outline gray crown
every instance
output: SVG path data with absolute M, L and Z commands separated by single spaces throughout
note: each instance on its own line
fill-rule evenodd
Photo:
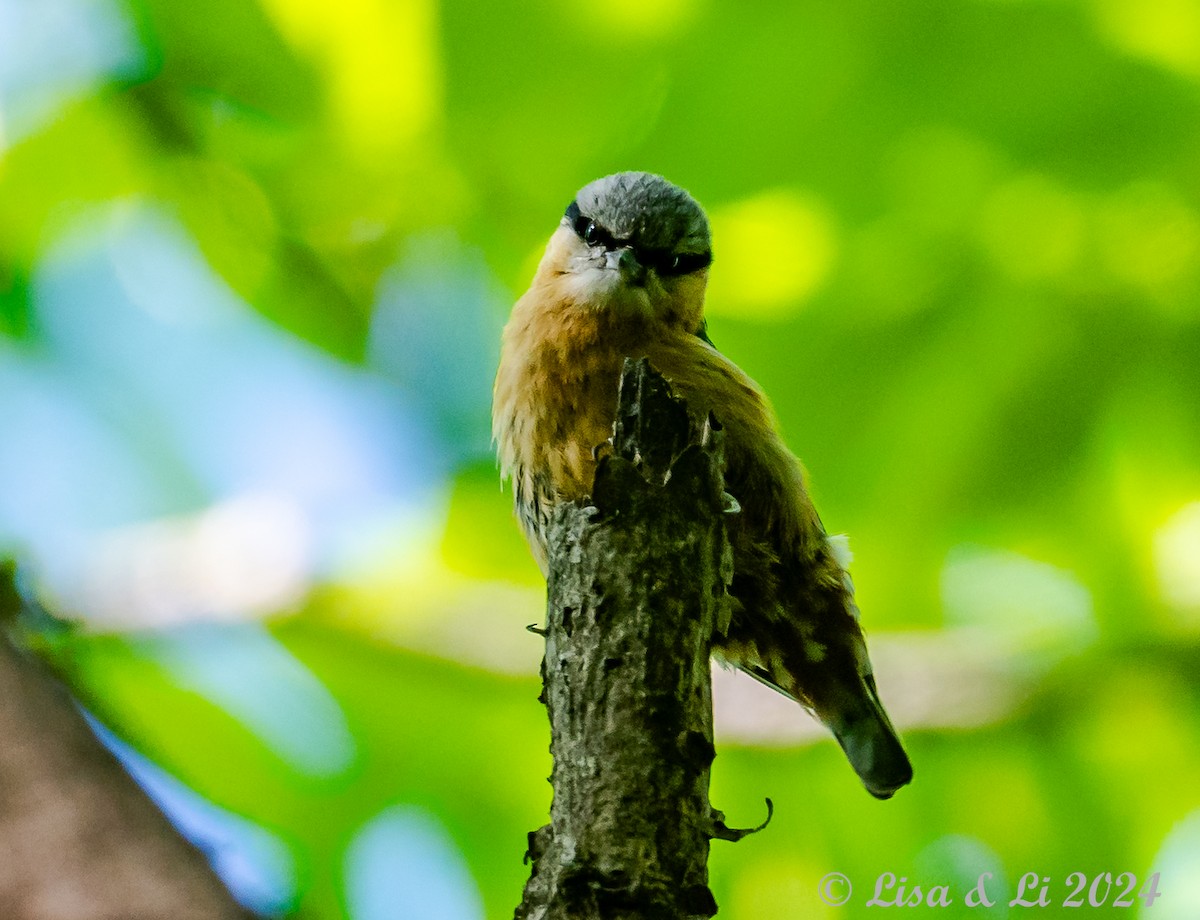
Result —
M 595 221 L 616 238 L 630 241 L 645 249 L 699 253 L 709 252 L 711 244 L 708 222 L 704 211 L 688 192 L 657 175 L 643 172 L 622 172 L 598 179 L 581 188 L 575 200 L 581 214 Z

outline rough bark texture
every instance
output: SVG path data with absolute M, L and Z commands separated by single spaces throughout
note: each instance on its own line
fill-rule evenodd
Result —
M 529 835 L 533 870 L 516 916 L 520 920 L 658 920 L 712 917 L 717 907 L 706 882 L 709 838 L 741 836 L 728 830 L 708 802 L 709 770 L 713 755 L 709 657 L 714 627 L 719 626 L 732 561 L 725 533 L 719 432 L 706 425 L 697 433 L 685 407 L 644 362 L 626 362 L 612 452 L 599 464 L 591 506 L 566 504 L 557 508 L 551 522 L 544 695 L 551 723 L 554 791 L 550 824 Z
M 33 660 L 16 651 L 5 634 L 0 615 L 0 917 L 11 920 L 243 920 L 251 916 L 236 903 L 199 852 L 181 836 L 93 734 L 65 691 Z M 0 613 L 12 614 L 11 568 L 0 559 Z

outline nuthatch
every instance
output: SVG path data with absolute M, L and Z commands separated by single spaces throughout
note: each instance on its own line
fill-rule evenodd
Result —
M 589 496 L 596 467 L 594 449 L 611 436 L 623 358 L 645 356 L 701 418 L 711 412 L 725 430 L 726 487 L 742 510 L 729 518 L 734 561 L 728 634 L 715 637 L 714 654 L 810 709 L 830 728 L 869 792 L 885 799 L 911 780 L 912 767 L 879 699 L 846 565 L 850 558 L 843 538 L 827 536 L 806 489 L 802 465 L 783 443 L 773 411 L 760 387 L 710 343 L 702 310 L 711 256 L 709 225 L 702 209 L 686 191 L 651 173 L 627 172 L 596 180 L 580 190 L 551 237 L 529 290 L 517 301 L 503 335 L 502 354 L 494 389 L 493 430 L 503 474 L 513 480 L 517 515 L 544 574 L 547 560 L 546 531 L 552 506 Z

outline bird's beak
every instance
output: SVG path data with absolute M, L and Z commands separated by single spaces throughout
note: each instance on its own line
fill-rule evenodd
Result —
M 624 246 L 617 249 L 605 252 L 606 268 L 619 270 L 625 282 L 632 285 L 641 286 L 645 284 L 646 268 L 639 260 L 631 247 Z

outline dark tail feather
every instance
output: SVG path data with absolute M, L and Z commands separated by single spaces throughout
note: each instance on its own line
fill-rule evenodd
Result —
M 856 695 L 853 704 L 845 701 L 836 715 L 826 720 L 852 766 L 872 796 L 881 799 L 889 799 L 899 788 L 912 781 L 913 771 L 909 759 L 891 723 L 878 698 L 873 677 L 868 675 L 863 679 L 867 693 Z
M 900 788 L 912 781 L 913 769 L 905 751 L 878 697 L 873 676 L 868 675 L 863 679 L 864 689 L 857 694 L 842 696 L 833 713 L 819 711 L 825 707 L 816 707 L 818 716 L 832 731 L 852 766 L 870 793 L 878 799 L 889 799 Z M 756 666 L 740 666 L 743 671 L 767 686 L 800 703 L 799 695 L 782 687 L 764 668 Z

